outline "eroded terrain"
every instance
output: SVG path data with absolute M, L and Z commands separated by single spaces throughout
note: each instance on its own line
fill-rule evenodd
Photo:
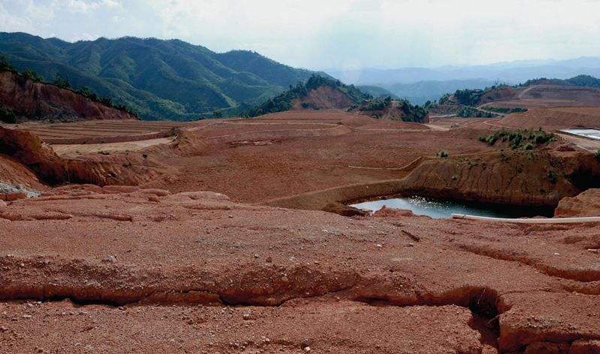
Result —
M 600 229 L 595 225 L 575 228 L 514 226 L 457 221 L 440 221 L 394 213 L 351 219 L 319 211 L 301 211 L 234 203 L 223 195 L 206 192 L 173 194 L 160 190 L 91 187 L 59 189 L 42 198 L 17 201 L 0 209 L 0 227 L 9 236 L 1 238 L 2 298 L 12 301 L 3 303 L 0 318 L 2 346 L 10 350 L 74 351 L 99 350 L 105 352 L 146 351 L 265 352 L 298 352 L 309 346 L 313 352 L 403 352 L 510 352 L 554 347 L 595 348 L 600 337 L 600 315 L 598 311 L 600 271 Z
M 3 132 L 0 178 L 42 193 L 38 199 L 15 196 L 0 202 L 0 307 L 0 348 L 8 352 L 155 352 L 258 353 L 293 352 L 340 353 L 595 353 L 600 351 L 600 228 L 597 224 L 532 226 L 455 220 L 435 220 L 389 209 L 370 215 L 344 217 L 321 209 L 348 215 L 343 202 L 425 189 L 434 195 L 458 191 L 452 196 L 526 205 L 560 206 L 556 215 L 580 216 L 593 214 L 596 193 L 590 180 L 600 167 L 593 155 L 562 137 L 531 151 L 513 151 L 505 144 L 490 146 L 477 138 L 502 128 L 483 123 L 502 123 L 511 118 L 470 120 L 463 125 L 434 121 L 429 126 L 380 120 L 338 111 L 276 113 L 255 119 L 211 120 L 180 126 L 171 141 L 128 149 L 132 142 L 120 141 L 124 125 L 103 125 L 96 133 L 111 142 L 102 148 L 85 144 L 55 145 L 57 150 L 26 133 Z M 66 171 L 78 181 L 54 181 L 57 171 Z M 52 134 L 57 138 L 77 132 L 76 124 Z

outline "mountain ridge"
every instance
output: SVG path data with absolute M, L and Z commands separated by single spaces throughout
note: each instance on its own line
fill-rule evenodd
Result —
M 269 59 L 255 52 L 238 50 L 221 53 L 214 52 L 205 47 L 188 43 L 177 39 L 165 40 L 149 38 L 124 37 L 116 39 L 99 38 L 93 41 L 68 42 L 55 38 L 46 39 L 20 32 L 14 33 L 0 32 L 0 53 L 20 70 L 33 69 L 48 80 L 59 73 L 70 80 L 74 87 L 88 86 L 97 93 L 132 107 L 142 118 L 150 120 L 168 119 L 177 120 L 190 120 L 212 115 L 213 111 L 233 109 L 244 104 L 259 104 L 282 92 L 290 86 L 307 80 L 314 72 L 303 69 L 296 69 Z

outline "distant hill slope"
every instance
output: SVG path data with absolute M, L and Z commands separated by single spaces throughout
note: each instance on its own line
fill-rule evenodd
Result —
M 245 115 L 252 117 L 266 114 L 286 111 L 294 109 L 344 109 L 349 108 L 354 105 L 358 105 L 372 97 L 352 85 L 349 86 L 342 83 L 340 81 L 317 75 L 313 75 L 306 83 L 300 83 L 278 96 L 245 112 Z
M 431 81 L 421 81 L 416 83 L 404 84 L 400 83 L 385 87 L 397 96 L 408 100 L 415 104 L 424 104 L 428 101 L 433 101 L 437 100 L 447 93 L 462 89 L 482 89 L 494 85 L 495 81 L 480 79 L 474 79 L 470 80 Z
M 466 117 L 470 116 L 485 117 L 501 114 L 506 114 L 524 112 L 527 108 L 540 107 L 575 106 L 600 106 L 600 79 L 587 75 L 581 75 L 568 79 L 550 79 L 544 78 L 529 80 L 522 84 L 513 86 L 505 85 L 490 86 L 484 89 L 470 89 L 458 90 L 451 94 L 444 95 L 432 108 L 432 112 L 437 115 L 456 113 L 460 116 Z M 471 107 L 481 107 L 475 110 Z
M 399 98 L 399 97 L 387 89 L 382 87 L 369 85 L 360 85 L 362 86 L 357 86 L 361 91 L 370 95 L 374 97 L 375 98 L 383 98 L 390 97 L 395 99 Z
M 387 87 L 398 83 L 407 84 L 423 81 L 441 81 L 482 79 L 487 80 L 505 82 L 514 84 L 538 77 L 549 77 L 561 79 L 565 79 L 584 74 L 596 76 L 600 76 L 600 58 L 588 57 L 576 58 L 578 59 L 560 60 L 542 60 L 509 62 L 484 65 L 462 66 L 451 66 L 432 68 L 411 68 L 383 69 L 367 68 L 344 70 L 327 70 L 327 73 L 349 84 L 362 85 L 375 85 Z
M 412 105 L 409 101 L 402 99 L 393 99 L 389 96 L 383 99 L 379 98 L 367 100 L 357 106 L 352 108 L 352 110 L 379 119 L 384 119 L 420 123 L 429 123 L 429 106 L 424 106 Z
M 0 54 L 6 56 L 8 60 L 20 70 L 33 69 L 47 80 L 52 80 L 58 72 L 77 88 L 87 86 L 101 96 L 109 97 L 117 102 L 130 106 L 145 119 L 163 119 L 182 120 L 195 119 L 218 110 L 235 108 L 242 103 L 257 104 L 282 92 L 290 86 L 306 80 L 313 74 L 309 71 L 291 68 L 250 51 L 234 51 L 226 53 L 215 53 L 206 48 L 175 40 L 142 39 L 129 37 L 112 40 L 103 38 L 93 41 L 67 42 L 57 39 L 46 39 L 22 33 L 0 33 Z
M 0 70 L 0 122 L 13 123 L 32 120 L 37 121 L 48 121 L 101 120 L 114 120 L 137 119 L 135 116 L 124 110 L 109 106 L 97 100 L 92 99 L 72 90 L 61 88 L 55 85 L 38 82 L 12 71 Z
M 580 75 L 575 77 L 563 80 L 559 79 L 551 79 L 543 78 L 530 80 L 519 86 L 524 86 L 526 87 L 536 85 L 551 85 L 572 86 L 579 87 L 600 88 L 600 79 L 594 77 L 589 75 Z

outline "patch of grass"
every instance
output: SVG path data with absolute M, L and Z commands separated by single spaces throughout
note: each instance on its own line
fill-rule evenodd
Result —
M 504 114 L 521 113 L 527 112 L 528 110 L 529 109 L 517 107 L 515 108 L 497 107 L 489 106 L 485 106 L 481 108 L 487 111 Z
M 464 106 L 457 112 L 457 116 L 461 118 L 491 118 L 496 117 L 496 115 L 492 113 L 488 112 L 485 112 L 469 106 Z

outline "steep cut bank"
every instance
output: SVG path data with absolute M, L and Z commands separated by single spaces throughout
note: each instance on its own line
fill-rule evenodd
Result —
M 36 121 L 57 120 L 118 120 L 137 119 L 134 115 L 92 100 L 80 94 L 68 89 L 63 89 L 57 86 L 50 84 L 35 82 L 17 73 L 9 71 L 0 71 L 0 103 L 4 108 L 14 112 L 18 121 L 32 120 Z
M 501 151 L 477 155 L 442 158 L 427 161 L 422 164 L 403 180 L 401 184 L 402 194 L 410 195 L 415 194 L 428 197 L 443 198 L 499 204 L 530 206 L 556 207 L 562 198 L 575 196 L 587 189 L 598 185 L 600 174 L 600 165 L 592 154 L 577 152 L 562 153 L 546 149 L 536 151 Z
M 136 155 L 118 155 L 105 157 L 101 156 L 94 160 L 89 159 L 85 160 L 67 159 L 61 158 L 49 147 L 43 144 L 37 136 L 31 133 L 0 127 L 0 157 L 4 155 L 4 160 L 18 163 L 32 171 L 40 181 L 53 185 L 68 183 L 90 183 L 100 185 L 112 185 L 117 184 L 134 185 L 150 180 L 156 176 L 153 163 Z M 18 170 L 24 170 L 20 166 Z
M 267 201 L 266 205 L 297 209 L 323 210 L 342 215 L 354 215 L 362 213 L 347 205 L 359 202 L 394 196 L 416 196 L 488 204 L 530 207 L 538 207 L 545 212 L 552 212 L 563 198 L 576 196 L 587 189 L 600 187 L 600 164 L 593 154 L 581 152 L 566 152 L 556 151 L 552 147 L 534 151 L 505 150 L 440 158 L 419 159 L 407 167 L 411 169 L 406 177 L 375 182 L 349 185 Z

